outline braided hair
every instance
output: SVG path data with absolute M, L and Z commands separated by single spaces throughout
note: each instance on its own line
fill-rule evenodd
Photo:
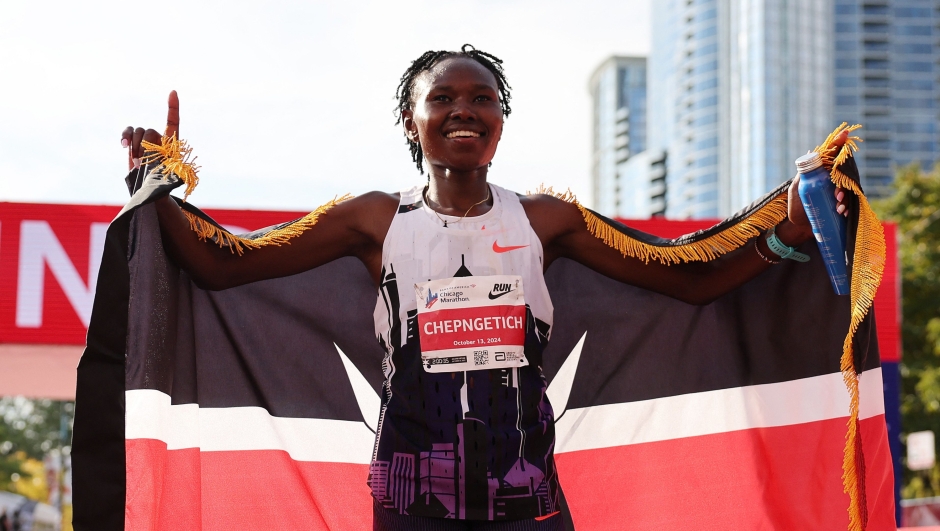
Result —
M 412 62 L 401 78 L 396 93 L 398 104 L 395 112 L 397 125 L 401 124 L 403 112 L 412 109 L 414 102 L 414 84 L 421 73 L 431 70 L 436 64 L 445 59 L 455 57 L 465 57 L 473 60 L 480 64 L 493 74 L 496 80 L 499 94 L 499 101 L 504 117 L 508 117 L 511 112 L 510 102 L 511 96 L 510 92 L 511 88 L 506 79 L 502 66 L 502 60 L 495 56 L 476 49 L 471 44 L 464 44 L 459 52 L 449 51 L 428 51 Z M 411 141 L 406 135 L 406 142 L 409 146 L 412 158 L 419 170 L 423 175 L 423 152 L 419 142 Z

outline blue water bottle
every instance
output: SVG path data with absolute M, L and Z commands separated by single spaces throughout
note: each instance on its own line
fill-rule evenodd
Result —
M 798 192 L 809 220 L 823 260 L 836 295 L 847 295 L 851 291 L 847 272 L 847 258 L 845 253 L 846 229 L 846 219 L 836 211 L 837 202 L 834 196 L 835 184 L 831 181 L 829 173 L 822 165 L 822 161 L 818 153 L 812 152 L 795 160 L 800 176 Z

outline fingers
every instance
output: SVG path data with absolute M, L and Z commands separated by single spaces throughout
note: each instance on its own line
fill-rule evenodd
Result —
M 159 145 L 164 135 L 152 129 L 136 128 L 129 126 L 122 131 L 121 145 L 128 149 L 128 163 L 129 169 L 140 167 L 140 159 L 145 154 L 141 142 L 145 141 Z M 170 92 L 168 100 L 168 110 L 165 135 L 169 137 L 178 136 L 179 130 L 179 100 L 176 90 Z
M 162 136 L 159 132 L 153 129 L 147 129 L 144 134 L 143 140 L 150 143 L 155 144 L 161 144 Z
M 132 132 L 131 150 L 134 167 L 138 167 L 140 163 L 139 159 L 142 155 L 142 151 L 141 144 L 145 131 L 143 128 L 139 127 Z
M 834 191 L 834 195 L 837 202 L 836 212 L 844 216 L 848 217 L 848 207 L 845 202 L 845 193 L 844 189 L 840 187 L 836 187 Z
M 133 156 L 131 146 L 134 129 L 132 126 L 129 126 L 122 131 L 121 139 L 121 143 L 122 147 L 127 149 L 128 161 L 128 171 L 132 170 L 135 166 L 134 167 Z
M 168 110 L 166 126 L 165 136 L 171 137 L 175 135 L 178 137 L 179 127 L 179 99 L 176 91 L 172 90 L 169 95 L 168 100 Z
M 798 174 L 792 182 L 788 190 L 787 213 L 787 217 L 791 223 L 805 230 L 809 230 L 809 221 L 798 192 L 799 176 Z

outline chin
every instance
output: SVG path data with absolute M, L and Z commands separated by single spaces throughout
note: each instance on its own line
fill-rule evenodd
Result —
M 489 164 L 490 160 L 476 160 L 474 161 L 453 161 L 443 162 L 433 165 L 443 167 L 448 171 L 457 172 L 471 172 L 486 168 Z

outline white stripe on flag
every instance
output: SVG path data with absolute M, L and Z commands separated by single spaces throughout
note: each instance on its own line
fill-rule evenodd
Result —
M 196 404 L 172 405 L 169 395 L 155 390 L 127 390 L 126 395 L 126 410 L 125 433 L 126 439 L 155 439 L 165 442 L 170 450 L 189 448 L 198 448 L 203 451 L 272 450 L 286 451 L 295 461 L 335 462 L 365 464 L 370 462 L 375 436 L 363 422 L 308 418 L 292 418 L 276 417 L 259 407 L 201 408 Z
M 711 391 L 633 402 L 567 410 L 556 424 L 556 453 L 595 449 L 760 428 L 792 425 L 848 417 L 849 400 L 840 373 L 791 381 Z M 169 396 L 156 390 L 130 390 L 126 393 L 126 439 L 155 439 L 167 443 L 168 449 L 198 448 L 203 451 L 284 450 L 295 460 L 369 464 L 375 436 L 362 422 L 319 419 L 274 417 L 261 407 L 200 408 L 195 404 L 171 405 Z M 881 368 L 862 373 L 860 385 L 860 419 L 884 414 Z
M 567 410 L 556 423 L 556 454 L 561 453 L 652 442 L 750 429 L 792 425 L 845 417 L 849 415 L 849 398 L 840 372 L 792 381 L 702 392 L 627 403 L 614 404 Z M 860 419 L 884 414 L 882 377 L 881 368 L 863 372 L 860 383 Z

